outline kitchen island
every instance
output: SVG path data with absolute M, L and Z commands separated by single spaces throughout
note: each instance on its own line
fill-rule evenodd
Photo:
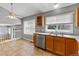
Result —
M 79 41 L 77 36 L 67 35 L 59 35 L 46 33 L 34 33 L 34 39 L 33 37 L 34 42 L 34 46 L 37 47 L 38 47 L 37 44 L 37 38 L 38 40 L 37 35 L 41 34 L 39 35 L 45 35 L 46 39 L 45 37 L 45 50 L 50 51 L 52 53 L 54 53 L 60 55 L 69 56 L 73 56 L 78 55 L 78 41 Z M 41 44 L 41 43 L 40 42 L 40 44 Z

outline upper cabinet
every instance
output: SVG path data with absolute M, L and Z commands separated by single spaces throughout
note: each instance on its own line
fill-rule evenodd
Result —
M 36 25 L 37 27 L 41 27 L 45 26 L 45 17 L 43 16 L 37 16 L 36 21 Z
M 75 11 L 75 26 L 78 27 L 79 27 L 79 7 L 77 7 Z
M 63 14 L 54 16 L 48 17 L 46 19 L 46 24 L 52 24 L 65 23 L 72 23 L 73 21 L 73 13 L 66 13 L 68 14 Z

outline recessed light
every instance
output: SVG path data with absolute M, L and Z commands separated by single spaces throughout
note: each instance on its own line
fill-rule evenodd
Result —
M 59 6 L 59 4 L 55 4 L 54 7 L 54 8 L 58 8 Z

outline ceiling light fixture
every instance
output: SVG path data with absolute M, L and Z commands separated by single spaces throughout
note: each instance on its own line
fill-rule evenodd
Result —
M 13 7 L 13 3 L 9 4 L 11 5 L 11 10 L 8 17 L 11 19 L 16 19 L 16 13 L 14 11 Z
M 54 8 L 58 8 L 59 6 L 59 4 L 55 4 L 54 7 Z

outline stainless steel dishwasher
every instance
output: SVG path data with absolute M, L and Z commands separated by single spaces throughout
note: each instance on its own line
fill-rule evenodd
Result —
M 45 49 L 45 35 L 39 34 L 37 36 L 37 47 L 44 49 Z

